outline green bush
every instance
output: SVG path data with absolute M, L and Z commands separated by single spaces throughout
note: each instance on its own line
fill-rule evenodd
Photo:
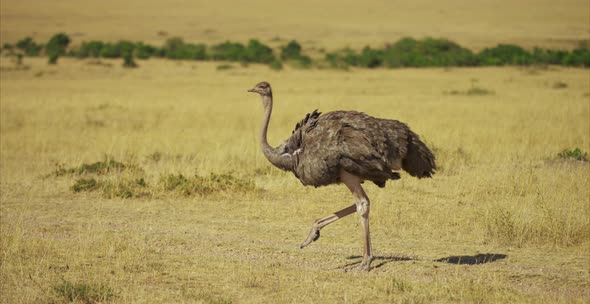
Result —
M 416 40 L 412 38 L 404 38 L 391 45 L 387 46 L 384 53 L 384 62 L 387 67 L 415 67 L 438 66 L 472 66 L 477 65 L 478 61 L 474 54 L 469 50 L 460 46 L 454 42 L 444 39 L 427 38 L 422 40 Z
M 438 39 L 428 38 L 421 40 L 416 40 L 412 38 L 404 38 L 393 44 L 388 45 L 383 49 L 375 49 L 367 46 L 358 54 L 350 49 L 344 49 L 339 51 L 326 54 L 326 60 L 334 67 L 338 67 L 349 65 L 362 67 L 373 68 L 384 66 L 392 68 L 399 67 L 453 66 L 473 66 L 479 64 L 476 56 L 469 50 L 461 47 L 455 43 L 445 39 Z
M 571 66 L 590 67 L 590 49 L 586 48 L 579 48 L 574 50 L 565 56 L 562 60 L 562 64 Z
M 495 47 L 487 48 L 476 54 L 452 41 L 445 39 L 427 38 L 419 40 L 406 37 L 382 48 L 365 47 L 359 51 L 346 48 L 326 53 L 322 48 L 321 52 L 325 54 L 324 60 L 333 68 L 346 69 L 350 66 L 369 68 L 386 67 L 390 68 L 405 67 L 486 66 L 548 64 L 581 67 L 590 67 L 590 49 L 584 45 L 571 51 L 536 48 L 528 51 L 518 46 L 509 44 L 501 44 Z M 72 48 L 66 52 L 71 39 L 65 34 L 60 33 L 53 36 L 44 48 L 51 64 L 57 62 L 59 56 L 67 55 L 82 58 L 124 58 L 126 66 L 135 66 L 133 58 L 147 59 L 153 56 L 164 57 L 170 59 L 238 61 L 243 64 L 252 63 L 260 63 L 269 64 L 272 69 L 279 70 L 285 62 L 291 66 L 304 68 L 311 67 L 314 62 L 302 52 L 303 48 L 296 40 L 292 40 L 279 48 L 280 57 L 275 56 L 273 49 L 256 39 L 250 40 L 247 45 L 237 42 L 228 41 L 208 47 L 204 44 L 185 43 L 181 37 L 173 37 L 167 40 L 162 48 L 140 42 L 136 43 L 124 40 L 114 43 L 95 41 L 84 42 L 77 48 Z M 44 46 L 35 43 L 31 37 L 26 37 L 13 45 L 6 42 L 1 50 L 13 54 L 15 49 L 27 56 L 39 56 Z M 326 66 L 321 63 L 316 66 Z
M 246 62 L 253 62 L 270 64 L 276 59 L 271 48 L 265 45 L 256 39 L 249 40 L 249 42 L 245 52 L 245 58 L 244 58 Z
M 266 63 L 268 64 L 272 63 L 276 59 L 271 48 L 263 44 L 259 41 L 255 39 L 249 40 L 249 42 L 247 47 L 240 43 L 227 41 L 213 46 L 210 50 L 210 57 L 215 60 L 235 61 L 246 62 Z
M 182 38 L 176 37 L 172 37 L 167 40 L 163 49 L 163 53 L 166 58 L 173 59 L 201 60 L 205 60 L 207 58 L 206 51 L 206 46 L 203 44 L 197 44 L 185 43 Z
M 281 61 L 277 60 L 274 60 L 270 65 L 270 67 L 272 70 L 279 71 L 283 69 L 283 65 L 282 65 Z
M 349 66 L 357 66 L 358 57 L 352 49 L 348 48 L 343 49 L 332 52 L 326 53 L 325 59 L 332 67 L 337 68 L 345 68 Z
M 487 48 L 481 51 L 478 55 L 480 61 L 482 65 L 528 65 L 534 63 L 534 56 L 519 46 L 507 44 L 500 44 L 493 48 Z
M 41 52 L 41 50 L 43 46 L 39 44 L 35 43 L 31 37 L 26 37 L 15 44 L 16 48 L 20 49 L 22 51 L 28 56 L 39 56 Z
M 360 53 L 357 61 L 357 65 L 362 66 L 360 67 L 374 68 L 382 66 L 384 61 L 384 50 L 372 49 L 370 47 L 366 46 Z
M 155 47 L 147 44 L 145 44 L 142 42 L 138 42 L 135 44 L 134 55 L 135 57 L 139 59 L 147 59 L 153 56 L 158 56 L 160 52 L 164 52 Z
M 15 48 L 14 47 L 12 44 L 8 43 L 4 43 L 2 47 L 2 50 L 11 51 Z
M 301 56 L 301 46 L 297 41 L 293 40 L 286 45 L 287 46 L 281 47 L 281 60 L 286 60 L 296 58 Z
M 100 57 L 109 58 L 122 58 L 125 53 L 131 52 L 135 49 L 135 45 L 132 41 L 122 40 L 116 43 L 105 43 L 100 50 Z
M 105 45 L 106 44 L 101 41 L 92 41 L 88 42 L 83 42 L 80 47 L 76 50 L 74 51 L 74 55 L 77 57 L 82 58 L 86 58 L 90 57 L 97 58 L 101 56 L 101 53 L 102 49 Z
M 246 47 L 243 44 L 234 42 L 227 41 L 222 43 L 212 46 L 210 50 L 210 57 L 215 60 L 237 61 L 241 61 L 245 60 Z
M 290 61 L 293 65 L 297 67 L 306 68 L 311 66 L 312 62 L 311 58 L 301 53 L 302 48 L 300 44 L 296 40 L 292 40 L 285 46 L 281 48 L 281 54 L 280 56 L 282 60 Z
M 120 50 L 116 44 L 109 43 L 105 43 L 100 52 L 100 57 L 109 58 L 117 58 L 121 56 L 121 54 Z
M 130 50 L 124 50 L 123 53 L 123 58 L 124 62 L 123 63 L 123 67 L 130 68 L 134 68 L 138 66 L 135 61 L 133 57 L 133 52 Z
M 561 64 L 564 57 L 569 53 L 566 51 L 557 51 L 549 50 L 538 48 L 534 48 L 532 52 L 533 61 L 537 64 Z
M 48 42 L 45 48 L 45 51 L 49 58 L 49 64 L 56 64 L 59 56 L 64 55 L 69 44 L 71 40 L 65 33 L 60 33 L 53 36 Z

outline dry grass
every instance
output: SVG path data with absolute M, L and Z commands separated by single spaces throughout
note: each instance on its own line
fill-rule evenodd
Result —
M 587 70 L 559 68 L 534 70 L 513 68 L 320 71 L 286 70 L 279 72 L 255 65 L 217 72 L 217 63 L 140 61 L 140 69 L 126 70 L 116 60 L 100 66 L 63 58 L 58 66 L 48 67 L 44 60 L 24 59 L 30 70 L 0 70 L 0 210 L 2 218 L 0 226 L 0 302 L 7 303 L 113 302 L 118 303 L 301 303 L 325 301 L 342 303 L 517 302 L 587 302 L 589 290 L 590 203 L 590 166 L 587 162 L 561 158 L 557 155 L 566 149 L 590 150 L 590 76 Z M 245 92 L 261 79 L 272 82 L 276 103 L 268 139 L 275 144 L 288 135 L 296 121 L 311 110 L 353 109 L 406 122 L 434 148 L 441 169 L 433 180 L 416 180 L 407 175 L 383 189 L 366 186 L 373 203 L 371 218 L 377 268 L 368 274 L 349 271 L 360 261 L 361 237 L 357 218 L 352 216 L 323 229 L 321 239 L 304 250 L 297 249 L 313 221 L 351 203 L 345 187 L 303 188 L 294 177 L 269 167 L 256 142 L 262 111 L 259 98 Z M 147 195 L 107 198 L 99 192 L 73 192 L 71 187 L 82 177 L 118 186 L 143 178 Z M 184 189 L 226 172 L 255 184 L 235 193 L 223 187 L 233 179 L 209 179 L 217 191 L 185 194 Z M 108 170 L 94 163 L 105 160 L 107 154 L 128 169 Z M 475 86 L 495 93 L 491 94 L 452 94 Z M 567 83 L 567 88 L 554 89 L 555 82 Z M 12 65 L 2 57 L 0 67 Z M 96 173 L 79 169 L 97 167 Z
M 28 0 L 1 0 L 2 8 L 0 12 L 0 42 L 14 42 L 30 34 L 37 40 L 46 41 L 57 32 L 66 31 L 79 43 L 83 40 L 117 40 L 121 39 L 138 40 L 160 44 L 170 36 L 182 36 L 188 41 L 219 42 L 227 39 L 245 41 L 254 37 L 279 44 L 286 44 L 289 39 L 297 39 L 307 48 L 306 52 L 321 52 L 322 48 L 334 49 L 348 46 L 360 48 L 366 45 L 381 46 L 405 36 L 423 37 L 428 36 L 448 38 L 468 47 L 478 49 L 493 46 L 499 43 L 516 43 L 525 47 L 574 48 L 583 40 L 588 44 L 590 27 L 589 4 L 587 0 L 562 0 L 557 6 L 554 0 L 524 0 L 468 1 L 458 0 L 436 1 L 419 0 L 409 1 L 321 1 L 301 0 L 294 3 L 283 3 L 267 0 L 254 0 L 245 2 L 225 0 L 213 1 L 170 1 L 138 0 L 118 1 L 114 0 L 84 1 L 84 5 L 72 0 L 63 0 L 56 2 Z

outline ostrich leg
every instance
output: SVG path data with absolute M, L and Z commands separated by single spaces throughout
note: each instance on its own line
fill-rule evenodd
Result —
M 303 248 L 308 245 L 312 242 L 317 240 L 320 236 L 320 229 L 329 224 L 336 221 L 341 218 L 351 214 L 355 212 L 357 208 L 356 204 L 343 209 L 338 211 L 331 215 L 317 220 L 315 221 L 309 234 L 305 241 L 300 245 L 300 248 Z
M 358 269 L 362 271 L 369 271 L 372 260 L 373 259 L 369 228 L 369 219 L 370 201 L 362 187 L 360 178 L 342 170 L 341 176 L 341 180 L 349 189 L 352 193 L 355 201 L 357 213 L 359 214 L 363 231 L 364 240 L 363 259 Z

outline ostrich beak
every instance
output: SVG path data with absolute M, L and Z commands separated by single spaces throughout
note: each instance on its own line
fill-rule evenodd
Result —
M 256 92 L 254 87 L 253 89 L 252 87 L 252 89 L 247 90 L 247 92 Z

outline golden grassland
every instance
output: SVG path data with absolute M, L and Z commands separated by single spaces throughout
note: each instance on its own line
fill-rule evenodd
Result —
M 180 36 L 191 42 L 213 43 L 228 39 L 242 41 L 257 37 L 265 42 L 278 37 L 285 39 L 298 39 L 308 51 L 322 48 L 332 49 L 346 47 L 360 48 L 366 45 L 381 46 L 405 36 L 422 37 L 431 36 L 451 39 L 476 50 L 502 43 L 514 43 L 529 48 L 536 46 L 552 48 L 576 48 L 582 40 L 588 43 L 590 27 L 590 11 L 588 0 L 522 0 L 470 1 L 458 0 L 436 1 L 419 0 L 409 1 L 337 1 L 333 0 L 321 1 L 302 0 L 277 2 L 268 0 L 234 1 L 229 0 L 201 1 L 174 0 L 168 1 L 140 0 L 119 1 L 115 0 L 73 1 L 0 0 L 0 41 L 13 43 L 29 35 L 38 41 L 44 42 L 57 32 L 66 32 L 74 39 L 74 43 L 94 39 L 115 41 L 121 39 L 139 40 L 160 45 L 168 36 Z
M 280 73 L 258 65 L 217 71 L 217 63 L 149 60 L 139 62 L 139 69 L 123 69 L 120 61 L 60 59 L 57 66 L 47 66 L 44 59 L 24 59 L 28 69 L 15 69 L 11 60 L 0 59 L 0 291 L 2 303 L 112 302 L 117 303 L 314 303 L 322 301 L 342 303 L 492 303 L 503 302 L 587 303 L 590 290 L 590 167 L 588 162 L 558 159 L 557 152 L 574 147 L 590 151 L 590 75 L 587 70 L 556 67 L 447 69 L 354 70 L 350 71 L 284 69 Z M 292 176 L 271 167 L 259 150 L 257 138 L 262 112 L 259 97 L 245 92 L 260 80 L 267 80 L 274 86 L 275 108 L 269 132 L 269 142 L 278 144 L 304 114 L 316 108 L 322 111 L 349 109 L 406 122 L 434 149 L 440 169 L 433 179 L 418 180 L 406 175 L 382 189 L 367 183 L 365 188 L 372 200 L 371 225 L 376 260 L 370 273 L 352 271 L 361 258 L 361 231 L 356 214 L 326 227 L 319 241 L 300 251 L 297 246 L 306 237 L 313 220 L 349 205 L 353 201 L 344 186 L 305 188 Z M 171 192 L 162 187 L 162 175 L 205 176 L 226 173 L 254 184 L 243 191 L 224 189 L 208 194 Z M 102 191 L 73 193 L 71 187 L 79 178 L 94 177 L 117 184 L 140 177 L 145 178 L 145 194 L 123 199 Z M 60 168 L 72 168 L 102 160 L 106 156 L 138 169 L 100 175 L 54 174 Z

